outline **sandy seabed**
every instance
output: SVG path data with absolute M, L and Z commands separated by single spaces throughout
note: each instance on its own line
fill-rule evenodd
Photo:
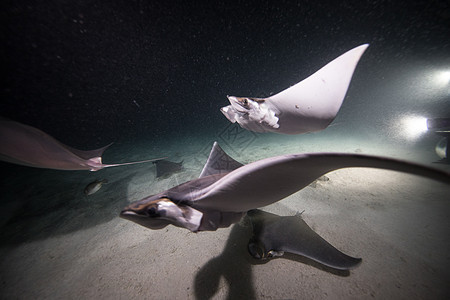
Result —
M 150 156 L 168 155 L 172 161 L 184 161 L 185 170 L 164 179 L 156 179 L 154 165 L 148 164 L 107 169 L 96 172 L 42 170 L 3 164 L 5 175 L 2 180 L 2 220 L 0 258 L 1 299 L 210 299 L 420 299 L 448 299 L 450 295 L 450 223 L 449 186 L 432 180 L 391 171 L 362 168 L 343 169 L 327 174 L 330 180 L 317 183 L 315 187 L 310 186 L 279 202 L 263 209 L 281 215 L 291 215 L 303 211 L 302 217 L 317 233 L 346 254 L 363 259 L 362 264 L 352 271 L 336 271 L 296 255 L 288 255 L 265 262 L 256 261 L 246 252 L 251 228 L 245 219 L 232 227 L 211 232 L 194 233 L 172 226 L 153 231 L 117 217 L 121 208 L 131 202 L 199 176 L 212 142 L 213 138 L 200 140 L 188 139 L 167 142 Z M 430 161 L 434 159 L 432 152 L 400 149 L 343 138 L 330 139 L 318 134 L 300 138 L 253 135 L 248 135 L 242 140 L 218 139 L 225 150 L 237 160 L 247 163 L 263 158 L 287 153 L 337 151 L 377 154 L 416 161 Z M 105 163 L 147 158 L 149 146 L 144 144 L 114 145 L 105 156 Z M 98 178 L 105 178 L 110 181 L 97 193 L 87 197 L 83 193 L 84 186 Z M 448 165 L 432 165 L 448 171 Z

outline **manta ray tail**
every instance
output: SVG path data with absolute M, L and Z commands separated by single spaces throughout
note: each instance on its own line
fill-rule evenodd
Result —
M 105 164 L 104 163 L 103 168 L 114 167 L 129 165 L 140 164 L 144 163 L 153 162 L 160 160 L 162 160 L 167 158 L 169 157 L 163 157 L 159 158 L 140 161 L 132 162 L 123 163 L 115 164 Z M 93 170 L 91 171 L 95 171 L 97 170 Z

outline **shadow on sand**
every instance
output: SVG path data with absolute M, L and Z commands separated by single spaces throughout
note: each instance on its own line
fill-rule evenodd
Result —
M 116 218 L 123 207 L 128 204 L 128 186 L 134 177 L 150 172 L 155 173 L 154 168 L 151 164 L 137 168 L 132 166 L 128 167 L 105 169 L 97 172 L 79 171 L 65 171 L 38 169 L 6 164 L 0 164 L 3 166 L 0 187 L 3 192 L 0 204 L 0 216 L 2 220 L 0 224 L 0 246 L 4 247 L 11 246 L 25 242 L 44 239 L 53 236 L 63 235 L 96 226 Z M 107 178 L 109 183 L 105 185 L 96 193 L 87 197 L 84 193 L 85 186 L 94 180 Z
M 261 264 L 270 263 L 270 260 L 258 260 L 253 258 L 247 251 L 248 242 L 252 235 L 252 230 L 247 216 L 243 223 L 247 225 L 237 224 L 233 226 L 225 247 L 221 255 L 212 259 L 200 269 L 195 278 L 195 295 L 197 299 L 211 299 L 221 288 L 219 284 L 222 277 L 224 278 L 228 286 L 229 292 L 226 299 L 257 299 L 256 292 L 253 286 L 252 266 Z M 285 259 L 306 264 L 335 275 L 345 277 L 350 275 L 350 271 L 337 270 L 320 264 L 307 258 L 300 256 L 286 253 L 284 256 L 272 259 Z

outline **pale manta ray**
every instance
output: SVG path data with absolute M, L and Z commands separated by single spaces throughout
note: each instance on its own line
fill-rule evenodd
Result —
M 102 164 L 102 157 L 103 153 L 111 144 L 96 150 L 84 151 L 75 149 L 63 144 L 44 132 L 36 128 L 13 121 L 0 117 L 0 160 L 21 165 L 42 168 L 65 170 L 85 170 L 96 171 L 104 168 L 151 162 L 164 158 L 151 159 L 142 161 L 113 164 Z
M 334 120 L 343 102 L 354 71 L 361 56 L 367 48 L 369 44 L 364 44 L 350 50 L 329 63 L 312 75 L 304 80 L 273 96 L 265 98 L 243 97 L 227 96 L 231 105 L 221 108 L 221 112 L 233 123 L 238 123 L 242 128 L 256 132 L 271 132 L 287 134 L 299 134 L 323 130 Z
M 356 154 L 336 153 L 310 153 L 285 155 L 263 159 L 249 164 L 243 165 L 227 155 L 215 142 L 199 178 L 187 182 L 130 204 L 121 211 L 121 217 L 151 229 L 161 229 L 170 224 L 195 232 L 202 231 L 213 231 L 237 222 L 249 211 L 272 204 L 304 188 L 326 173 L 342 168 L 357 167 L 377 168 L 403 172 L 422 176 L 450 184 L 450 174 L 433 168 L 389 158 Z M 333 247 L 315 233 L 297 217 L 287 221 L 279 220 L 270 224 L 258 222 L 262 213 L 249 212 L 250 218 L 255 220 L 254 227 L 255 240 L 249 244 L 250 253 L 255 257 L 260 258 L 275 256 L 285 251 L 303 255 L 326 265 L 339 269 L 350 269 L 359 264 L 360 259 L 349 257 Z M 289 237 L 280 238 L 285 232 Z M 278 249 L 266 249 L 267 245 Z M 262 241 L 266 246 L 261 245 Z

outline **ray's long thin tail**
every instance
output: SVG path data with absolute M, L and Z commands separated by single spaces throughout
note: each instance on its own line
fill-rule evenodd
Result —
M 159 158 L 140 161 L 132 162 L 123 163 L 115 164 L 106 164 L 105 163 L 104 168 L 112 167 L 115 167 L 129 165 L 139 164 L 151 162 L 157 161 L 169 158 L 167 157 L 163 157 Z

